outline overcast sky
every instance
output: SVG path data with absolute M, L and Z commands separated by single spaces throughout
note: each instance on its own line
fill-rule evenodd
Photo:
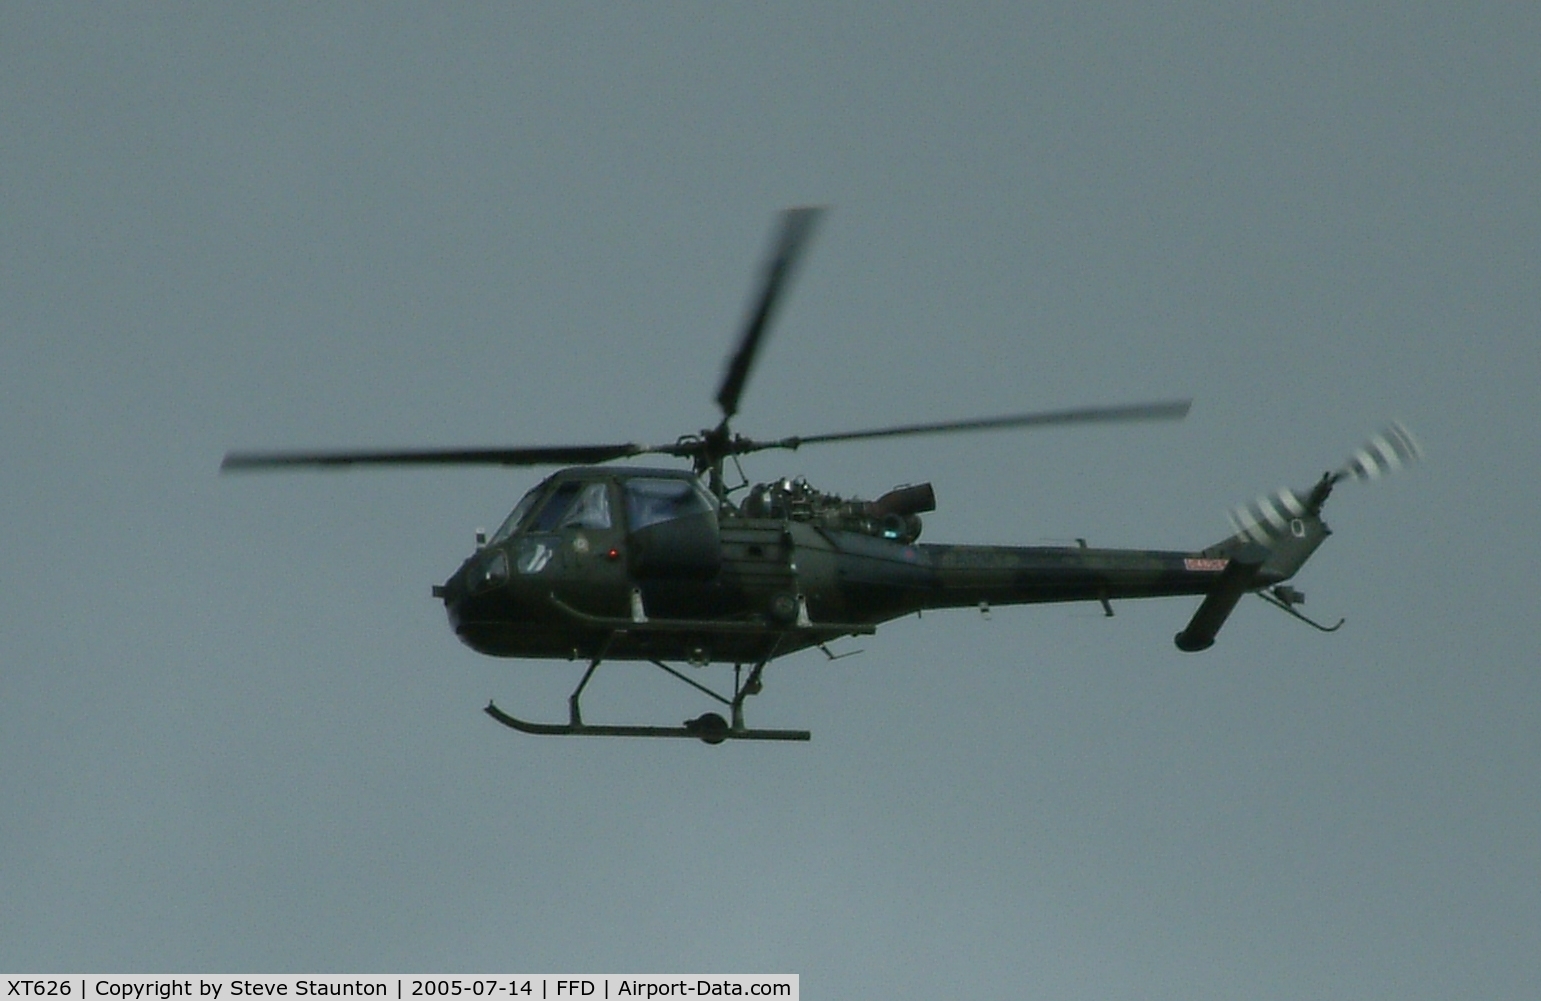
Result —
M 793 972 L 809 998 L 1516 998 L 1541 996 L 1541 660 L 1536 592 L 1541 290 L 1541 14 L 1527 4 L 1185 4 L 604 5 L 0 5 L 0 742 L 0 970 Z M 1207 653 L 1174 650 L 1195 599 L 1001 609 L 900 620 L 832 664 L 815 650 L 774 664 L 750 722 L 813 729 L 807 746 L 542 739 L 502 729 L 478 711 L 489 697 L 532 718 L 559 718 L 581 665 L 483 659 L 456 641 L 430 592 L 544 471 L 449 470 L 218 476 L 225 449 L 668 441 L 714 422 L 712 398 L 779 209 L 808 202 L 831 206 L 745 394 L 737 428 L 767 437 L 1057 407 L 1193 396 L 1187 422 L 881 442 L 754 457 L 752 479 L 802 474 L 826 490 L 872 497 L 901 482 L 937 485 L 926 540 L 1198 548 L 1226 534 L 1225 510 L 1284 483 L 1303 489 L 1390 418 L 1418 432 L 1428 459 L 1405 476 L 1340 489 L 1325 512 L 1336 533 L 1297 579 L 1313 615 L 1347 625 L 1325 637 L 1248 598 Z M 710 707 L 651 667 L 604 666 L 584 702 L 592 721 L 672 722 Z

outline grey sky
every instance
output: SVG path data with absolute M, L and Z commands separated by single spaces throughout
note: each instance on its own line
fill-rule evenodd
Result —
M 8 529 L 0 594 L 0 969 L 230 970 L 798 971 L 808 997 L 1298 998 L 1536 997 L 1541 987 L 1541 696 L 1534 584 L 1541 265 L 1541 17 L 1528 5 L 1307 4 L 1284 9 L 1083 3 L 1023 10 L 1020 5 L 454 5 L 0 6 L 0 510 Z M 808 201 L 832 206 L 748 388 L 737 427 L 764 436 L 1193 395 L 1186 423 L 837 446 L 755 458 L 752 478 L 803 473 L 824 489 L 873 496 L 900 482 L 934 481 L 940 500 L 927 540 L 1188 547 L 1220 538 L 1227 508 L 1286 482 L 1303 488 L 1390 417 L 1408 422 L 1430 454 L 1410 475 L 1341 489 L 1326 512 L 1337 533 L 1298 578 L 1312 614 L 1349 623 L 1325 638 L 1249 599 L 1206 654 L 1172 648 L 1192 600 L 997 610 L 898 621 L 832 665 L 815 652 L 777 662 L 752 721 L 814 730 L 807 747 L 525 739 L 478 713 L 487 698 L 543 716 L 559 713 L 572 665 L 481 659 L 455 641 L 429 592 L 541 473 L 474 470 L 217 477 L 226 448 L 664 441 L 712 422 L 714 391 L 778 208 Z M 603 667 L 585 707 L 614 721 L 670 721 L 701 707 L 642 666 Z

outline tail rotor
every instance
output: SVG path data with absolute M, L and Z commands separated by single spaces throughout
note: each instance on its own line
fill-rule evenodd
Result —
M 1344 465 L 1330 475 L 1334 483 L 1347 479 L 1374 480 L 1397 471 L 1421 457 L 1424 451 L 1411 433 L 1400 422 L 1392 422 L 1389 426 L 1371 437 Z
M 1336 485 L 1346 480 L 1372 481 L 1394 473 L 1411 464 L 1423 455 L 1422 447 L 1408 429 L 1399 422 L 1394 422 L 1373 435 L 1337 469 L 1327 472 L 1304 498 L 1289 488 L 1282 488 L 1270 495 L 1261 495 L 1250 504 L 1237 506 L 1228 515 L 1236 536 L 1265 546 L 1287 535 L 1300 536 L 1299 521 L 1316 516 Z
M 1297 610 L 1305 595 L 1283 583 L 1291 579 L 1331 533 L 1319 513 L 1337 483 L 1350 479 L 1374 480 L 1403 468 L 1422 456 L 1422 447 L 1403 425 L 1394 422 L 1368 439 L 1340 468 L 1326 473 L 1304 496 L 1286 487 L 1234 509 L 1229 515 L 1235 534 L 1204 550 L 1202 556 L 1227 560 L 1226 566 L 1187 627 L 1176 636 L 1176 646 L 1187 653 L 1208 648 L 1214 641 L 1215 635 L 1245 591 L 1252 591 L 1290 615 L 1324 632 L 1334 632 L 1343 622 L 1330 626 L 1314 621 Z

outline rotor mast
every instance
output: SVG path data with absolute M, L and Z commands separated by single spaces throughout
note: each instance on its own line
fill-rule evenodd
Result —
M 816 227 L 826 211 L 823 207 L 805 206 L 785 210 L 780 216 L 780 225 L 765 262 L 763 273 L 735 350 L 729 359 L 715 399 L 723 416 L 716 428 L 701 432 L 698 453 L 693 457 L 697 474 L 707 476 L 709 489 L 722 509 L 727 503 L 727 489 L 722 467 L 728 455 L 741 454 L 737 446 L 743 441 L 732 434 L 729 423 L 737 413 L 741 396 L 756 361 L 763 341 L 788 286 L 794 276 Z

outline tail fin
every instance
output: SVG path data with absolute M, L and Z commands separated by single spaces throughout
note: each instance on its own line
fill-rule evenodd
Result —
M 1404 426 L 1396 422 L 1374 435 L 1338 469 L 1327 473 L 1303 496 L 1286 487 L 1233 510 L 1230 516 L 1234 533 L 1203 551 L 1205 557 L 1226 558 L 1229 562 L 1186 629 L 1175 638 L 1179 649 L 1194 651 L 1207 648 L 1243 593 L 1278 585 L 1294 576 L 1332 532 L 1319 513 L 1336 484 L 1346 479 L 1372 480 L 1395 471 L 1422 456 L 1422 449 Z
M 1249 505 L 1238 506 L 1229 514 L 1234 533 L 1210 548 L 1217 555 L 1239 558 L 1249 550 L 1262 557 L 1256 579 L 1256 587 L 1270 586 L 1288 579 L 1296 573 L 1332 532 L 1320 516 L 1320 509 L 1330 494 L 1333 482 L 1328 474 L 1303 498 L 1292 489 L 1282 488 L 1271 495 L 1260 496 Z

